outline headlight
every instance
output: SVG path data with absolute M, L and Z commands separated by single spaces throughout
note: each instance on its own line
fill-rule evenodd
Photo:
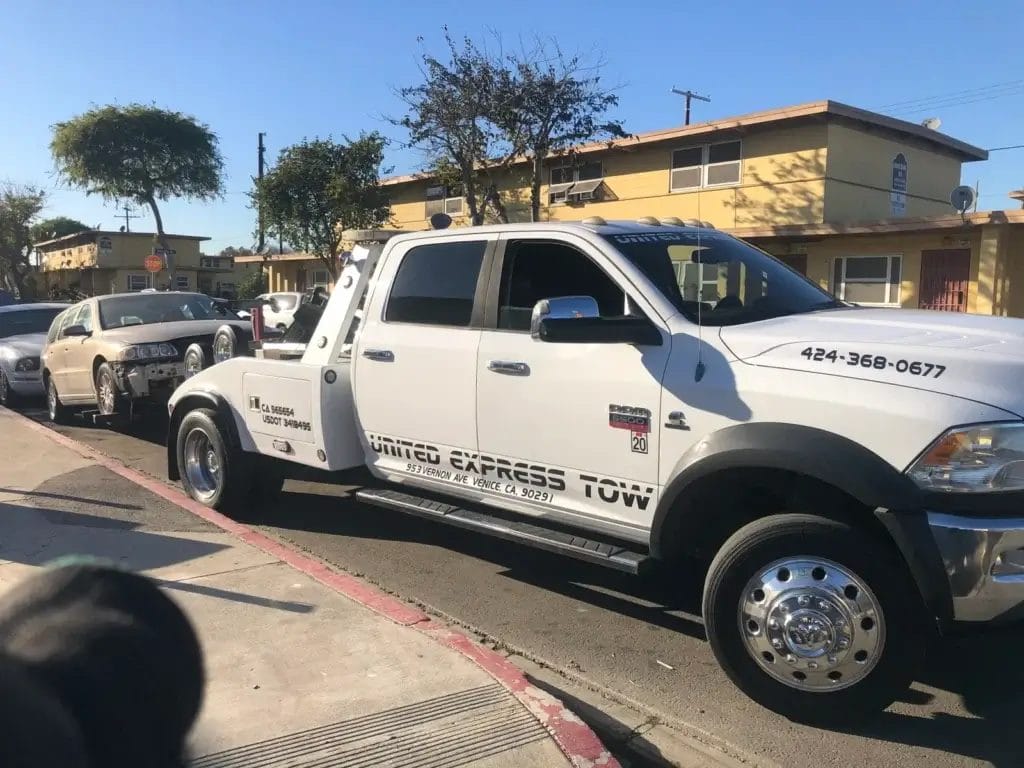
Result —
M 40 357 L 26 357 L 18 360 L 15 365 L 15 371 L 20 372 L 29 372 L 38 370 L 40 366 Z
M 1003 423 L 961 428 L 950 430 L 937 440 L 906 472 L 922 489 L 964 493 L 975 493 L 1024 490 L 1024 423 Z
M 152 343 L 127 346 L 120 350 L 118 354 L 118 359 L 122 361 L 134 361 L 176 357 L 178 353 L 177 349 L 172 345 L 168 343 Z

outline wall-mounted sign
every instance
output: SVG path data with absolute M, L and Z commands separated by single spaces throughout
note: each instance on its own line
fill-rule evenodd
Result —
M 112 249 L 112 239 L 108 236 L 101 236 L 97 242 L 98 250 L 102 253 L 109 253 Z
M 891 216 L 896 217 L 904 216 L 906 212 L 906 195 L 908 188 L 908 161 L 903 153 L 897 153 L 892 162 L 892 171 L 890 201 L 891 205 Z

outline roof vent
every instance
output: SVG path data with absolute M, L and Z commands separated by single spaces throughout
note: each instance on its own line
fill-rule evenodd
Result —
M 583 219 L 581 223 L 587 225 L 598 226 L 602 226 L 607 225 L 607 221 L 603 217 L 597 216 L 590 216 Z
M 650 216 L 646 216 L 637 220 L 637 223 L 640 224 L 654 226 L 658 226 L 662 224 L 656 217 Z
M 684 226 L 684 222 L 678 217 L 666 217 L 660 219 L 660 223 L 665 226 Z

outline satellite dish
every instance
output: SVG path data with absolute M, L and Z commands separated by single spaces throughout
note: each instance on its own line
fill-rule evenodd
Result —
M 974 203 L 975 195 L 973 188 L 966 185 L 961 185 L 954 189 L 950 196 L 950 201 L 953 208 L 961 214 L 965 213 L 971 206 Z
M 439 212 L 432 215 L 429 220 L 432 229 L 439 230 L 448 228 L 452 222 L 452 218 L 448 215 L 442 212 Z
M 937 117 L 931 117 L 922 121 L 921 125 L 926 128 L 932 130 L 937 130 L 941 127 L 942 123 L 941 119 Z

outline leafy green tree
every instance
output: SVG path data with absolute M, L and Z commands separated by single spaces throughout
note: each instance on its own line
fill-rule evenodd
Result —
M 32 243 L 37 243 L 92 229 L 78 220 L 63 216 L 59 216 L 41 220 L 32 225 L 31 230 Z
M 458 45 L 445 28 L 446 60 L 425 52 L 422 58 L 423 83 L 401 88 L 397 92 L 408 108 L 406 116 L 391 119 L 392 123 L 408 130 L 410 144 L 423 150 L 429 159 L 427 165 L 431 176 L 448 185 L 458 184 L 462 190 L 471 224 L 482 225 L 489 205 L 500 222 L 508 219 L 498 189 L 497 180 L 520 151 L 520 142 L 500 125 L 498 115 L 505 115 L 505 102 L 509 94 L 501 88 L 512 81 L 512 73 L 505 70 L 506 64 L 503 58 L 492 54 L 466 37 Z M 512 121 L 505 119 L 506 126 L 511 126 Z
M 30 255 L 33 241 L 31 233 L 33 223 L 45 205 L 45 192 L 36 186 L 0 185 L 0 287 L 7 287 L 23 298 L 33 293 L 34 283 L 31 273 Z
M 252 195 L 253 202 L 264 214 L 270 237 L 281 239 L 315 255 L 336 279 L 340 266 L 343 230 L 378 227 L 388 221 L 390 215 L 388 194 L 380 184 L 385 138 L 374 132 L 340 143 L 327 139 L 308 140 L 282 149 L 276 164 L 256 185 Z
M 208 126 L 183 113 L 137 104 L 124 106 L 113 105 L 96 108 L 54 126 L 51 150 L 60 175 L 71 184 L 85 190 L 87 194 L 98 194 L 108 200 L 130 200 L 150 208 L 156 221 L 158 245 L 167 253 L 169 276 L 173 285 L 175 265 L 166 239 L 163 221 L 157 202 L 177 198 L 208 200 L 218 197 L 222 192 L 223 161 L 218 148 L 218 139 Z
M 566 56 L 556 44 L 538 40 L 533 50 L 509 56 L 510 67 L 498 70 L 504 79 L 496 89 L 504 96 L 494 118 L 503 134 L 531 159 L 531 220 L 540 220 L 542 186 L 544 178 L 544 159 L 554 155 L 567 154 L 571 156 L 580 144 L 603 138 L 622 138 L 628 135 L 620 121 L 605 118 L 605 112 L 618 105 L 618 96 L 603 84 L 600 73 L 602 62 L 590 63 L 579 54 Z
M 259 269 L 248 272 L 239 283 L 237 287 L 237 298 L 243 300 L 252 299 L 266 292 L 267 288 L 267 283 L 266 276 L 263 270 Z

